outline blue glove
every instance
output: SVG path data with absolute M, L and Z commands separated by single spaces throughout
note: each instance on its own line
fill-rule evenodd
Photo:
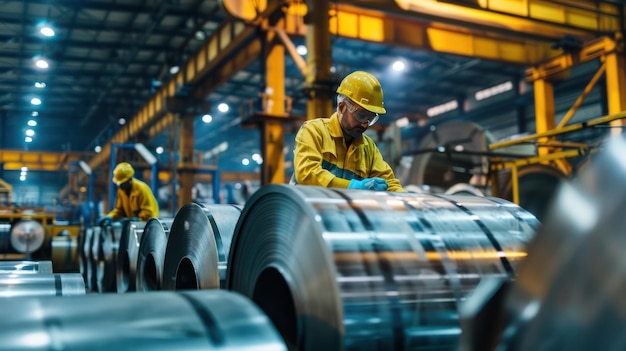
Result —
M 367 178 L 362 180 L 358 180 L 354 179 L 350 181 L 348 188 L 351 189 L 357 189 L 368 190 L 383 191 L 387 190 L 388 186 L 385 180 L 380 178 Z
M 108 225 L 112 223 L 112 217 L 107 215 L 107 216 L 102 217 L 97 221 L 98 225 L 103 226 Z

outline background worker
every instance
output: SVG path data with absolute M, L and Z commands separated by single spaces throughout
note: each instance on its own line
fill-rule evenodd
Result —
M 345 77 L 337 90 L 337 111 L 329 118 L 319 118 L 305 122 L 296 135 L 296 144 L 294 152 L 294 175 L 296 184 L 313 185 L 328 187 L 404 192 L 399 180 L 395 177 L 392 169 L 384 160 L 374 141 L 363 133 L 378 120 L 380 114 L 387 113 L 384 107 L 382 86 L 372 74 L 357 70 Z
M 147 221 L 151 218 L 158 218 L 159 213 L 158 204 L 149 186 L 145 183 L 137 179 L 133 178 L 135 172 L 132 166 L 126 162 L 122 162 L 115 167 L 112 180 L 117 186 L 117 194 L 114 208 L 105 216 L 98 220 L 98 225 L 105 225 L 124 218 L 127 218 L 133 221 Z

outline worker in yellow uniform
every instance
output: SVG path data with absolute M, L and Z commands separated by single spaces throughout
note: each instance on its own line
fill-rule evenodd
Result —
M 379 115 L 385 113 L 381 83 L 372 74 L 362 71 L 356 71 L 345 77 L 337 90 L 337 111 L 329 118 L 319 118 L 305 122 L 296 135 L 294 155 L 294 173 L 295 183 L 299 184 L 329 187 L 401 192 L 405 191 L 391 168 L 384 160 L 374 141 L 363 133 L 379 119 Z
M 122 162 L 115 167 L 112 180 L 117 186 L 117 194 L 114 209 L 103 217 L 98 220 L 98 225 L 105 225 L 124 218 L 130 219 L 132 221 L 147 221 L 151 218 L 158 218 L 159 211 L 157 202 L 149 186 L 145 183 L 137 179 L 133 178 L 135 172 L 132 166 L 126 162 Z

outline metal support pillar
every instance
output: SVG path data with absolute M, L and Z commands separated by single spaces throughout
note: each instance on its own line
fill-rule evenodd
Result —
M 538 79 L 534 81 L 535 116 L 536 124 L 536 133 L 539 134 L 555 128 L 555 116 L 554 93 L 552 83 L 544 79 Z M 550 150 L 546 148 L 538 148 L 538 156 L 546 156 Z M 537 141 L 541 144 L 548 141 L 548 138 L 541 138 Z
M 284 129 L 280 120 L 276 119 L 261 122 L 261 147 L 263 162 L 261 169 L 261 185 L 285 183 L 284 164 Z M 277 116 L 285 116 L 285 85 L 284 81 L 285 73 L 285 49 L 283 45 L 273 43 L 274 33 L 268 33 L 268 52 L 265 63 L 266 67 L 266 87 L 272 91 L 272 95 L 268 98 L 267 111 L 270 115 Z
M 626 110 L 626 57 L 623 53 L 617 52 L 613 52 L 605 55 L 606 71 L 606 79 L 608 110 L 609 114 L 613 114 Z M 610 131 L 612 135 L 620 135 L 624 126 L 626 126 L 626 121 L 622 120 L 618 120 L 611 122 L 611 127 L 615 127 Z
M 307 24 L 306 39 L 306 44 L 308 51 L 307 62 L 306 85 L 306 89 L 308 93 L 307 108 L 307 119 L 312 119 L 320 117 L 327 117 L 331 115 L 333 110 L 333 99 L 334 93 L 332 89 L 334 86 L 330 71 L 332 59 L 331 54 L 331 40 L 329 24 L 330 23 L 329 10 L 329 0 L 307 0 L 306 3 L 309 11 L 305 18 L 305 23 Z
M 179 187 L 178 200 L 179 198 L 178 204 L 183 205 L 192 202 L 192 190 L 193 186 L 195 169 L 193 161 L 194 141 L 194 115 L 188 114 L 181 114 L 179 119 L 180 125 L 179 143 L 178 176 Z M 174 214 L 178 209 L 173 209 Z

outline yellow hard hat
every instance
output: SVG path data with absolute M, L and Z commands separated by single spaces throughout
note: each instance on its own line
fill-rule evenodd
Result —
M 118 164 L 115 168 L 113 173 L 113 177 L 112 181 L 116 184 L 118 185 L 127 181 L 131 178 L 132 178 L 135 172 L 133 168 L 130 164 L 126 162 L 123 162 Z
M 382 88 L 380 82 L 370 73 L 362 71 L 355 71 L 344 78 L 337 89 L 337 93 L 344 95 L 363 108 L 368 111 L 380 114 L 385 114 L 386 112 L 384 105 Z

